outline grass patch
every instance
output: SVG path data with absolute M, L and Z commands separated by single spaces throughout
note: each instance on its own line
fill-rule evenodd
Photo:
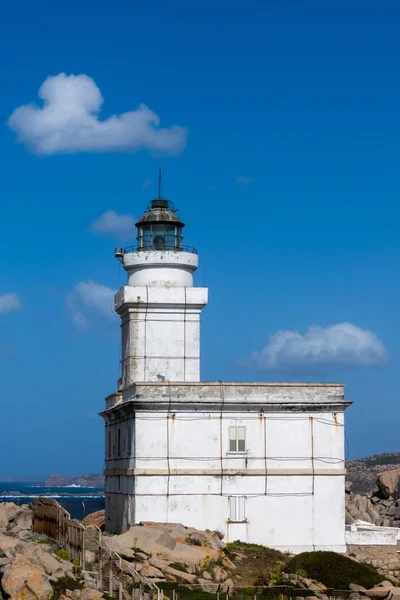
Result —
M 259 585 L 263 582 L 270 582 L 271 577 L 271 573 L 277 573 L 277 567 L 278 570 L 284 566 L 287 561 L 287 556 L 279 551 L 256 544 L 249 544 L 239 541 L 235 541 L 228 544 L 224 550 L 225 554 L 237 567 L 235 571 L 230 573 L 234 580 L 239 576 L 238 585 L 243 586 L 250 586 Z
M 60 559 L 61 560 L 70 561 L 71 559 L 69 554 L 67 550 L 61 549 L 60 549 L 56 551 L 56 557 Z
M 319 581 L 329 588 L 338 589 L 347 589 L 350 583 L 361 585 L 368 589 L 385 580 L 385 577 L 377 572 L 372 566 L 355 562 L 351 559 L 343 555 L 332 552 L 324 551 L 302 553 L 290 559 L 285 568 L 287 572 L 295 573 L 301 571 L 306 573 L 308 578 Z

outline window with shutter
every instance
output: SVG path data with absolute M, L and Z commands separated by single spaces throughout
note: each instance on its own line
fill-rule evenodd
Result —
M 230 513 L 229 520 L 231 521 L 242 522 L 247 520 L 246 513 L 246 497 L 235 497 L 233 496 L 229 498 L 230 504 Z
M 234 453 L 245 453 L 247 449 L 246 446 L 246 430 L 244 426 L 230 426 L 229 429 L 229 452 Z

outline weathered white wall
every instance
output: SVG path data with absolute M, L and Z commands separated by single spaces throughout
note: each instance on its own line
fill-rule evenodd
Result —
M 122 322 L 122 384 L 124 388 L 138 381 L 200 381 L 200 312 L 207 302 L 207 288 L 157 287 L 142 287 L 124 286 L 116 295 L 116 311 L 120 314 Z
M 169 411 L 136 410 L 134 420 L 135 438 L 130 459 L 128 449 L 122 458 L 107 461 L 106 498 L 118 497 L 115 487 L 119 478 L 120 493 L 126 493 L 125 515 L 130 512 L 130 523 L 146 520 L 179 522 L 199 528 L 222 529 L 228 541 L 239 539 L 295 552 L 316 549 L 345 550 L 344 529 L 344 432 L 343 409 L 301 412 L 288 402 L 285 410 L 252 411 L 230 412 Z M 247 446 L 245 454 L 229 453 L 229 426 L 245 426 Z M 246 523 L 229 522 L 231 496 L 246 496 Z M 127 428 L 133 419 L 128 417 L 124 422 L 111 427 Z M 134 481 L 135 501 L 129 495 L 130 482 Z M 127 412 L 131 403 L 122 403 Z M 115 504 L 114 513 L 122 509 Z
M 193 288 L 193 272 L 198 268 L 198 255 L 186 252 L 151 251 L 127 253 L 123 255 L 123 264 L 128 273 L 128 285 L 121 288 L 115 298 L 115 309 L 122 319 L 122 353 L 121 370 L 122 386 L 127 387 L 138 381 L 200 381 L 200 312 L 207 303 L 207 288 Z
M 123 265 L 128 274 L 128 285 L 133 286 L 143 286 L 160 287 L 164 286 L 173 287 L 193 287 L 193 272 L 198 268 L 198 258 L 197 254 L 186 252 L 158 251 L 141 251 L 137 252 L 127 253 L 123 255 Z

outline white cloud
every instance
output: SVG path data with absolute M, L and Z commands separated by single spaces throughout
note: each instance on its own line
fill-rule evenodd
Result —
M 0 296 L 0 314 L 3 314 L 22 310 L 23 306 L 18 294 L 14 293 L 7 293 L 7 294 Z
M 109 210 L 105 212 L 96 220 L 90 225 L 89 229 L 92 233 L 120 238 L 121 240 L 133 238 L 134 234 L 135 217 L 132 215 L 117 214 L 115 210 Z
M 99 114 L 103 99 L 100 91 L 93 79 L 84 74 L 67 76 L 64 72 L 54 76 L 48 77 L 41 86 L 38 94 L 43 103 L 42 107 L 31 104 L 17 107 L 8 120 L 9 127 L 17 133 L 18 140 L 27 145 L 35 154 L 48 155 L 61 153 L 126 151 L 142 149 L 170 154 L 178 154 L 185 148 L 188 133 L 187 129 L 176 125 L 166 128 L 160 128 L 160 118 L 143 103 L 135 110 L 112 116 L 105 120 L 99 120 Z
M 236 179 L 236 183 L 239 184 L 249 184 L 253 182 L 253 177 L 239 176 Z
M 79 329 L 84 329 L 89 325 L 89 321 L 91 316 L 109 320 L 113 319 L 115 315 L 113 307 L 114 305 L 114 297 L 116 290 L 90 280 L 79 282 L 68 295 L 66 301 L 74 323 Z
M 386 348 L 377 336 L 371 330 L 364 330 L 350 323 L 341 323 L 324 328 L 313 325 L 308 328 L 307 332 L 303 335 L 295 331 L 279 331 L 270 337 L 269 341 L 264 349 L 253 353 L 252 362 L 264 369 L 291 369 L 308 371 L 312 369 L 329 368 L 369 367 L 378 365 L 388 360 L 388 354 Z

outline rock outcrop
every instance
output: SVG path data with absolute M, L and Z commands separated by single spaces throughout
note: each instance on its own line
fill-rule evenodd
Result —
M 388 471 L 386 471 L 378 475 L 377 480 L 377 485 L 381 493 L 386 499 L 392 498 L 397 501 L 400 497 L 400 468 Z
M 391 471 L 387 471 L 378 475 L 376 482 L 377 487 L 373 491 L 363 495 L 352 493 L 352 486 L 346 485 L 346 523 L 349 524 L 357 520 L 362 520 L 380 526 L 387 526 L 400 527 L 400 469 Z
M 52 541 L 32 533 L 32 509 L 27 505 L 21 506 L 11 503 L 1 503 L 0 508 L 0 599 L 5 595 L 11 600 L 50 600 L 54 594 L 54 585 L 59 581 L 66 578 L 75 582 L 74 567 L 71 562 L 57 557 Z M 86 600 L 94 600 L 102 598 L 103 594 L 99 590 L 95 590 L 95 596 L 91 593 L 96 585 L 93 579 L 88 575 L 87 580 L 83 579 L 81 583 L 76 581 L 77 593 L 71 591 L 70 596 L 64 596 L 64 600 Z M 84 592 L 88 588 L 91 592 Z
M 105 518 L 105 512 L 104 510 L 100 510 L 95 512 L 88 514 L 83 521 L 84 526 L 85 525 L 94 525 L 102 529 L 104 528 Z

